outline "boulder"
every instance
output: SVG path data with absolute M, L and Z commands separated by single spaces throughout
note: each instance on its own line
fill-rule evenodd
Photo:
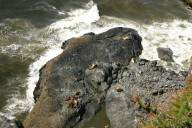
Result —
M 40 78 L 36 88 L 35 87 L 34 95 L 36 103 L 33 109 L 27 117 L 23 124 L 25 128 L 70 128 L 78 125 L 82 122 L 87 120 L 93 117 L 100 107 L 104 102 L 105 97 L 107 89 L 108 89 L 113 81 L 113 77 L 116 75 L 112 76 L 113 64 L 128 65 L 132 58 L 138 58 L 142 51 L 141 38 L 135 30 L 128 28 L 123 28 L 119 27 L 100 34 L 86 34 L 78 38 L 73 38 L 68 40 L 63 44 L 62 48 L 64 49 L 63 53 L 51 60 L 41 69 L 40 74 Z
M 170 48 L 166 48 L 161 47 L 157 48 L 157 50 L 158 56 L 161 60 L 169 62 L 173 62 L 174 61 L 173 58 L 173 52 Z
M 48 62 L 40 71 L 40 78 L 34 92 L 36 103 L 33 109 L 24 121 L 24 128 L 69 128 L 74 127 L 81 128 L 83 124 L 92 119 L 104 104 L 106 107 L 106 114 L 110 122 L 112 128 L 136 128 L 141 120 L 147 120 L 148 114 L 151 113 L 156 113 L 156 109 L 154 106 L 157 104 L 165 104 L 170 94 L 180 89 L 184 88 L 186 73 L 176 73 L 157 65 L 157 61 L 151 61 L 143 59 L 138 59 L 137 63 L 130 63 L 131 59 L 135 59 L 138 58 L 142 51 L 141 38 L 135 30 L 128 28 L 120 28 L 122 27 L 112 29 L 100 34 L 89 33 L 77 38 L 73 38 L 66 41 L 62 44 L 63 53 Z

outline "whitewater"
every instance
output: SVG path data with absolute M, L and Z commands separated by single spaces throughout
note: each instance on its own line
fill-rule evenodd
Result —
M 99 11 L 96 4 L 92 0 L 90 2 L 86 4 L 84 9 L 80 9 L 72 10 L 68 13 L 69 17 L 57 21 L 46 27 L 43 31 L 46 33 L 47 37 L 44 41 L 49 45 L 48 51 L 46 51 L 29 66 L 29 72 L 26 85 L 27 85 L 26 98 L 21 99 L 17 98 L 11 98 L 8 103 L 6 107 L 6 115 L 10 117 L 19 112 L 24 112 L 32 109 L 33 105 L 34 105 L 33 92 L 39 78 L 39 71 L 44 64 L 48 61 L 60 54 L 62 52 L 61 45 L 64 41 L 73 37 L 77 37 L 89 32 L 100 33 L 105 31 L 111 28 L 118 27 L 126 27 L 136 29 L 143 39 L 142 43 L 144 49 L 141 58 L 152 60 L 159 60 L 157 55 L 156 48 L 159 47 L 165 47 L 173 49 L 175 63 L 173 63 L 175 69 L 180 70 L 184 70 L 188 68 L 189 60 L 190 56 L 192 56 L 192 24 L 190 21 L 184 20 L 175 19 L 171 21 L 163 22 L 155 22 L 151 24 L 143 24 L 128 20 L 129 19 L 123 19 L 107 16 L 99 16 Z M 62 11 L 59 13 L 67 13 Z

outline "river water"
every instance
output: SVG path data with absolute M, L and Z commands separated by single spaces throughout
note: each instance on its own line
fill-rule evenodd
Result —
M 72 37 L 77 37 L 85 33 L 90 32 L 100 33 L 114 27 L 130 27 L 136 29 L 143 38 L 143 44 L 144 50 L 141 57 L 152 60 L 158 60 L 156 49 L 158 47 L 168 47 L 173 49 L 175 64 L 171 67 L 178 70 L 182 70 L 187 68 L 190 56 L 192 56 L 192 29 L 191 10 L 178 0 L 97 0 L 94 1 L 90 0 L 41 0 L 37 1 L 33 0 L 20 0 L 19 2 L 16 0 L 0 0 L 0 113 L 10 118 L 16 117 L 31 110 L 34 104 L 33 97 L 33 91 L 39 77 L 39 69 L 48 61 L 62 52 L 61 47 L 62 42 Z M 95 123 L 89 123 L 93 125 Z

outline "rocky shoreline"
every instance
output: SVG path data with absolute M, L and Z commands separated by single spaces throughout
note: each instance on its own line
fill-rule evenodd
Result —
M 48 62 L 40 71 L 40 78 L 34 92 L 34 97 L 36 104 L 23 123 L 25 128 L 70 128 L 75 127 L 80 128 L 88 121 L 100 110 L 104 104 L 106 108 L 106 113 L 112 128 L 135 128 L 139 126 L 140 122 L 148 119 L 149 114 L 158 113 L 158 105 L 165 104 L 168 102 L 168 98 L 176 91 L 185 88 L 185 79 L 188 73 L 186 72 L 175 73 L 175 71 L 167 70 L 163 67 L 158 65 L 156 61 L 151 61 L 144 59 L 138 59 L 142 52 L 143 48 L 141 43 L 142 39 L 139 35 L 136 30 L 128 28 L 123 28 L 119 27 L 100 34 L 89 33 L 77 38 L 70 39 L 62 44 L 63 53 Z M 134 59 L 134 63 L 130 61 Z
M 154 105 L 165 103 L 170 94 L 175 91 L 184 87 L 187 73 L 183 73 L 177 74 L 173 71 L 167 71 L 162 67 L 157 65 L 157 61 L 150 61 L 143 59 L 137 59 L 142 52 L 141 38 L 135 30 L 127 28 L 115 28 L 103 33 L 96 35 L 93 33 L 89 33 L 77 38 L 73 38 L 65 42 L 62 47 L 64 50 L 62 54 L 50 61 L 42 68 L 41 72 L 40 79 L 34 92 L 35 100 L 37 101 L 31 113 L 29 114 L 24 122 L 24 127 L 29 128 L 38 128 L 42 127 L 53 128 L 60 128 L 81 127 L 84 123 L 92 118 L 99 110 L 103 104 L 105 104 L 107 115 L 113 128 L 120 128 L 137 127 L 140 120 L 145 120 L 150 112 L 156 112 Z M 133 58 L 137 62 L 129 64 Z

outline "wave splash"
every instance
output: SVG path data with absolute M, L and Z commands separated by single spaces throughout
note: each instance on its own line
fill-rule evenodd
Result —
M 28 88 L 26 92 L 27 98 L 27 100 L 28 108 L 30 108 L 30 110 L 34 103 L 33 94 L 34 89 L 39 79 L 39 72 L 40 68 L 50 60 L 58 55 L 62 52 L 62 51 L 61 47 L 60 49 L 61 43 L 70 38 L 86 33 L 82 31 L 84 30 L 88 27 L 94 22 L 95 22 L 100 19 L 97 7 L 93 2 L 94 1 L 91 1 L 85 5 L 86 9 L 79 9 L 69 12 L 68 11 L 69 17 L 58 21 L 52 24 L 45 29 L 48 36 L 46 41 L 51 44 L 50 48 L 38 59 L 32 64 L 30 65 L 29 70 L 30 71 L 29 76 L 27 80 L 28 82 L 27 81 Z M 49 39 L 52 38 L 51 40 Z

